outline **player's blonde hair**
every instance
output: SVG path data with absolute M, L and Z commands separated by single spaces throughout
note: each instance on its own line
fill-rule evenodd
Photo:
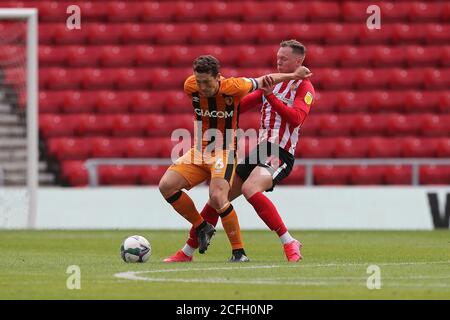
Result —
M 306 48 L 303 44 L 298 41 L 294 39 L 290 39 L 292 40 L 285 40 L 280 43 L 280 47 L 288 47 L 292 48 L 293 53 L 301 55 L 303 57 L 305 57 L 306 53 Z

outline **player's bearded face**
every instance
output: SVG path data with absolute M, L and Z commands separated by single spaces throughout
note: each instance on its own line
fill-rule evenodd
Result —
M 215 95 L 218 91 L 220 75 L 219 74 L 215 77 L 210 74 L 204 73 L 194 73 L 196 78 L 197 85 L 201 94 L 207 97 L 211 97 Z
M 302 62 L 300 57 L 292 52 L 292 48 L 288 47 L 280 47 L 277 53 L 277 66 L 278 72 L 283 73 L 289 73 L 293 72 L 300 66 Z

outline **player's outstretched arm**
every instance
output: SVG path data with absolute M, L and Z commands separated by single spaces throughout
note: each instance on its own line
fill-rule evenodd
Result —
M 284 81 L 295 80 L 297 80 L 309 78 L 313 75 L 310 70 L 306 67 L 305 66 L 301 66 L 294 71 L 295 72 L 289 73 L 276 73 L 270 74 L 256 78 L 255 80 L 256 80 L 258 84 L 258 88 L 264 87 L 263 86 L 263 80 L 265 76 L 270 76 L 273 80 L 274 84 L 277 84 Z

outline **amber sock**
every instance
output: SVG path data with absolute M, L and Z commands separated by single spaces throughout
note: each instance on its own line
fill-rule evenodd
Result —
M 227 235 L 233 250 L 240 249 L 244 248 L 244 244 L 242 240 L 241 234 L 240 227 L 237 215 L 232 205 L 230 204 L 223 209 L 217 211 L 220 215 L 223 227 Z
M 192 224 L 194 228 L 196 228 L 203 223 L 203 219 L 198 212 L 192 200 L 186 193 L 182 191 L 178 191 L 177 193 L 166 199 L 168 203 L 170 203 L 176 211 Z

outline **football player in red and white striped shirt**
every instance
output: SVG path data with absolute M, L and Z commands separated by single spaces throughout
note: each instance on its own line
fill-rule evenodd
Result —
M 292 170 L 295 159 L 294 155 L 301 126 L 307 116 L 314 101 L 315 91 L 309 79 L 285 81 L 274 86 L 273 79 L 265 76 L 263 87 L 245 97 L 241 102 L 241 113 L 253 108 L 261 107 L 261 123 L 257 147 L 249 154 L 245 160 L 236 167 L 236 177 L 229 195 L 230 202 L 242 194 L 253 207 L 259 216 L 271 230 L 275 231 L 281 240 L 288 261 L 299 261 L 302 257 L 300 250 L 302 244 L 291 236 L 275 206 L 262 192 L 267 191 L 272 191 L 275 185 L 288 176 Z M 280 73 L 287 73 L 292 72 L 302 65 L 306 52 L 305 47 L 295 39 L 281 42 L 277 55 L 277 68 Z M 163 261 L 169 262 L 185 262 L 192 261 L 192 256 L 198 246 L 195 230 L 190 232 L 190 236 L 183 248 L 174 255 Z M 201 213 L 205 220 L 216 226 L 218 219 L 217 212 L 207 203 Z M 234 252 L 231 261 L 240 262 L 249 261 L 243 250 L 240 252 Z

